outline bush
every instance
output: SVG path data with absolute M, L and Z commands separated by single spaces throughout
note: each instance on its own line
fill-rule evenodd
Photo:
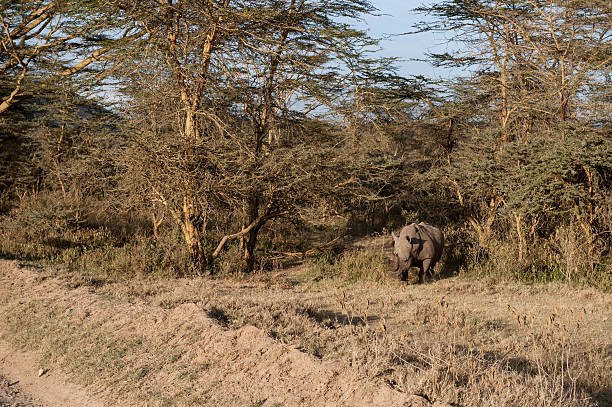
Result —
M 71 269 L 106 277 L 117 279 L 132 278 L 163 277 L 181 277 L 193 275 L 190 258 L 183 245 L 174 235 L 170 234 L 161 236 L 157 240 L 150 236 L 137 235 L 128 241 L 120 245 L 109 244 L 90 248 L 86 247 L 79 251 L 66 251 L 59 262 Z
M 587 223 L 570 222 L 569 224 L 558 227 L 550 240 L 551 256 L 557 266 L 565 281 L 584 283 L 604 287 L 612 287 L 612 277 L 609 258 L 606 262 L 606 251 L 610 249 L 606 244 L 606 235 L 609 240 L 609 232 L 595 233 L 592 227 Z
M 223 275 L 235 275 L 244 271 L 247 266 L 243 257 L 243 253 L 238 242 L 232 242 L 215 262 L 214 267 L 214 272 Z
M 576 284 L 591 285 L 606 289 L 612 288 L 612 274 L 610 270 L 610 260 L 606 258 L 606 254 L 609 249 L 603 234 L 596 234 L 588 224 L 579 224 L 575 222 L 570 222 L 556 228 L 550 239 L 535 239 L 527 244 L 528 249 L 521 260 L 516 242 L 503 235 L 495 236 L 489 240 L 487 248 L 474 246 L 470 252 L 466 266 L 468 273 L 480 277 L 492 278 L 496 280 L 517 280 L 530 283 L 558 281 Z
M 353 250 L 343 253 L 335 265 L 336 272 L 339 277 L 348 281 L 355 281 L 364 280 L 381 281 L 387 279 L 387 256 L 382 249 L 371 248 L 359 249 Z
M 340 279 L 348 282 L 365 281 L 383 281 L 388 278 L 387 261 L 387 254 L 383 251 L 382 247 L 369 247 L 367 248 L 347 250 L 336 257 L 328 253 L 310 258 L 308 262 L 308 276 L 315 281 L 327 279 Z
M 171 229 L 165 230 L 157 240 L 140 227 L 134 227 L 136 223 L 132 217 L 123 221 L 116 219 L 105 222 L 93 218 L 84 221 L 81 213 L 60 197 L 49 194 L 42 194 L 34 197 L 26 197 L 7 215 L 0 219 L 0 254 L 4 257 L 53 263 L 84 273 L 109 278 L 128 278 L 152 276 L 180 277 L 193 274 L 190 258 L 184 247 L 180 233 Z
M 19 205 L 15 207 L 6 215 L 0 218 L 0 251 L 4 257 L 34 260 L 54 260 L 63 250 L 80 246 L 84 240 L 88 240 L 91 236 L 84 236 L 82 231 L 78 230 L 76 226 L 78 219 L 78 210 L 71 206 L 63 200 L 52 194 L 42 194 L 35 196 L 26 196 L 21 200 Z M 97 238 L 106 239 L 106 236 L 93 236 Z

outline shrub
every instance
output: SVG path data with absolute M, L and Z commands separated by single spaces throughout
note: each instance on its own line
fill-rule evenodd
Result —
M 336 257 L 328 253 L 310 258 L 308 262 L 309 267 L 308 270 L 309 277 L 315 281 L 326 279 L 340 279 L 349 282 L 364 281 L 384 281 L 387 277 L 387 256 L 381 245 L 378 247 L 370 247 L 346 250 Z

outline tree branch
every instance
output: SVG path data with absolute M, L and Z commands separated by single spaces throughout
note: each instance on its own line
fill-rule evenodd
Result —
M 248 233 L 254 228 L 262 224 L 266 221 L 271 219 L 276 218 L 288 213 L 288 211 L 281 211 L 262 215 L 257 218 L 250 224 L 238 232 L 230 235 L 227 235 L 223 237 L 215 250 L 212 255 L 213 258 L 216 258 L 228 240 L 240 238 Z

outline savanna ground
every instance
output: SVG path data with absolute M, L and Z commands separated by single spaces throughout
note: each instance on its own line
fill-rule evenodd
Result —
M 194 277 L 185 279 L 118 279 L 55 268 L 25 267 L 17 262 L 2 261 L 0 264 L 0 338 L 21 351 L 37 352 L 41 365 L 63 370 L 75 382 L 110 405 L 188 406 L 187 405 L 429 405 L 422 397 L 459 406 L 612 406 L 612 296 L 595 288 L 577 288 L 561 283 L 527 285 L 522 283 L 478 281 L 461 276 L 438 278 L 422 286 L 382 278 L 383 249 L 358 252 L 331 271 L 324 261 L 315 261 L 280 271 L 254 274 L 248 276 Z M 372 277 L 356 281 L 337 267 L 361 268 L 361 272 Z

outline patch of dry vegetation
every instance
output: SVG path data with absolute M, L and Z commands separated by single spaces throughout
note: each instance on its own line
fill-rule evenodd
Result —
M 151 281 L 124 281 L 87 287 L 115 305 L 156 306 L 171 312 L 186 303 L 193 303 L 225 327 L 235 329 L 250 325 L 261 328 L 272 337 L 326 361 L 342 361 L 349 364 L 354 374 L 410 394 L 423 394 L 434 400 L 442 400 L 464 406 L 585 406 L 607 405 L 612 401 L 612 360 L 610 344 L 612 297 L 595 289 L 572 289 L 559 284 L 528 286 L 517 284 L 476 283 L 456 278 L 441 280 L 421 286 L 405 285 L 390 280 L 353 282 L 342 273 L 321 278 L 310 267 L 238 278 L 205 278 Z M 42 349 L 49 359 L 57 360 L 85 383 L 105 378 L 105 385 L 123 392 L 142 386 L 156 372 L 163 370 L 171 373 L 184 394 L 147 393 L 142 396 L 170 405 L 187 404 L 192 397 L 203 397 L 195 384 L 210 370 L 172 345 L 129 337 L 117 341 L 113 333 L 100 328 L 104 321 L 73 326 L 65 311 L 51 304 L 32 301 L 21 303 L 1 318 L 11 328 L 5 338 L 31 348 Z M 199 327 L 191 325 L 180 349 L 186 349 L 201 339 Z M 59 272 L 65 287 L 77 287 L 90 283 L 70 273 Z M 346 262 L 363 264 L 359 258 Z M 345 266 L 335 265 L 339 271 Z
M 382 381 L 407 393 L 425 394 L 432 399 L 450 401 L 467 406 L 507 406 L 528 405 L 583 406 L 602 404 L 610 401 L 611 363 L 605 332 L 611 327 L 608 320 L 604 329 L 598 331 L 592 309 L 571 305 L 560 296 L 552 295 L 543 287 L 543 293 L 533 293 L 527 288 L 504 289 L 494 296 L 496 304 L 491 304 L 490 292 L 498 290 L 454 280 L 436 283 L 426 288 L 388 284 L 383 286 L 365 283 L 355 287 L 320 287 L 300 292 L 284 290 L 271 292 L 253 287 L 232 290 L 215 298 L 214 305 L 208 304 L 213 314 L 225 324 L 234 328 L 252 323 L 280 339 L 322 358 L 347 360 L 364 376 Z M 525 297 L 533 296 L 528 307 L 522 306 Z M 597 312 L 610 311 L 609 297 L 604 308 Z M 585 323 L 593 331 L 586 333 Z
M 14 267 L 0 274 L 2 300 L 0 304 L 3 337 L 23 347 L 41 352 L 46 366 L 59 366 L 68 371 L 76 381 L 96 390 L 113 405 L 191 406 L 196 405 L 232 406 L 237 405 L 295 406 L 344 405 L 405 405 L 404 401 L 420 401 L 419 406 L 430 405 L 424 399 L 399 392 L 371 381 L 346 368 L 346 362 L 326 366 L 313 356 L 280 343 L 251 325 L 237 330 L 224 329 L 199 306 L 189 301 L 165 309 L 133 298 L 127 301 L 101 292 L 95 293 L 87 286 L 72 288 L 41 275 L 37 282 L 35 273 L 19 271 Z

